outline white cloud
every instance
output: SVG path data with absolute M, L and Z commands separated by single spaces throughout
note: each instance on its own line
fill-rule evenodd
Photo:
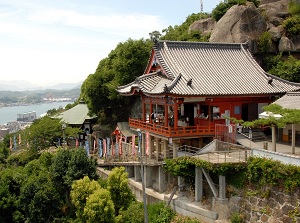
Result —
M 159 17 L 148 14 L 133 13 L 129 14 L 116 12 L 111 9 L 98 9 L 92 12 L 88 12 L 75 7 L 71 7 L 65 8 L 60 6 L 50 5 L 52 1 L 47 2 L 48 5 L 41 5 L 40 1 L 0 0 L 0 58 L 1 64 L 0 71 L 1 75 L 0 80 L 26 79 L 36 83 L 42 84 L 58 82 L 76 82 L 84 80 L 90 73 L 94 73 L 100 60 L 106 57 L 110 51 L 114 49 L 119 42 L 123 42 L 130 38 L 135 39 L 148 38 L 148 33 L 154 30 L 159 30 L 166 26 Z

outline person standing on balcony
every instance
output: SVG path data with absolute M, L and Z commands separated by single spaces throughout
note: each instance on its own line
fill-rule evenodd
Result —
M 155 111 L 151 113 L 151 123 L 153 123 L 154 125 L 156 118 L 156 111 L 154 110 Z

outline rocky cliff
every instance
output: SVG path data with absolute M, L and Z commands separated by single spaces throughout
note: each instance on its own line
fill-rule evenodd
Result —
M 204 34 L 211 33 L 210 42 L 240 43 L 249 42 L 252 53 L 258 53 L 257 43 L 258 39 L 264 32 L 268 32 L 270 34 L 272 41 L 271 52 L 300 52 L 300 35 L 289 36 L 281 23 L 289 16 L 288 9 L 288 4 L 290 0 L 262 0 L 257 8 L 252 2 L 248 2 L 244 5 L 236 5 L 230 8 L 222 18 L 217 22 L 212 18 L 196 21 L 189 27 L 189 30 L 197 30 Z

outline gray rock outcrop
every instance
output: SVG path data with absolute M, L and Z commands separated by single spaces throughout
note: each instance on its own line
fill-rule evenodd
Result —
M 195 30 L 199 31 L 203 34 L 205 35 L 211 33 L 215 27 L 216 23 L 216 21 L 212 18 L 208 18 L 206 19 L 198 20 L 193 23 L 192 24 L 189 28 L 189 32 L 193 30 Z
M 254 4 L 249 2 L 245 5 L 236 5 L 230 8 L 223 17 L 219 20 L 211 34 L 209 42 L 218 42 L 237 43 L 241 43 L 249 41 L 250 44 L 254 45 L 253 41 L 257 40 L 260 35 L 267 30 L 267 24 L 264 18 Z M 253 51 L 257 51 L 255 48 Z
M 272 43 L 270 47 L 270 52 L 275 53 L 279 51 L 284 52 L 300 52 L 300 36 L 293 36 L 288 34 L 283 25 L 283 21 L 290 16 L 288 12 L 288 4 L 291 0 L 261 0 L 260 4 L 258 8 L 252 3 L 248 2 L 244 5 L 236 5 L 230 8 L 220 20 L 216 23 L 212 18 L 196 21 L 189 27 L 189 31 L 193 30 L 197 30 L 204 34 L 211 33 L 209 42 L 240 43 L 249 41 L 250 49 L 254 54 L 258 52 L 257 43 L 260 37 L 264 32 L 268 32 L 271 37 Z

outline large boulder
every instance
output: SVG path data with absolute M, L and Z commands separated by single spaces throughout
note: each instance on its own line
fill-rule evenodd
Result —
M 256 46 L 256 44 L 254 43 L 263 32 L 267 31 L 267 24 L 264 18 L 259 11 L 252 2 L 249 2 L 245 5 L 236 5 L 231 7 L 225 14 L 217 23 L 212 33 L 209 42 L 241 43 L 249 41 L 252 46 Z M 258 50 L 256 49 L 252 49 L 252 53 Z
M 206 19 L 198 20 L 191 24 L 188 31 L 200 31 L 203 35 L 211 33 L 214 28 L 215 28 L 216 22 L 213 18 L 208 18 Z
M 280 0 L 275 2 L 267 3 L 263 4 L 263 3 L 260 4 L 259 9 L 260 10 L 262 15 L 264 15 L 265 18 L 267 22 L 273 24 L 271 25 L 277 26 L 281 24 L 289 15 L 288 10 L 288 4 L 290 0 Z

